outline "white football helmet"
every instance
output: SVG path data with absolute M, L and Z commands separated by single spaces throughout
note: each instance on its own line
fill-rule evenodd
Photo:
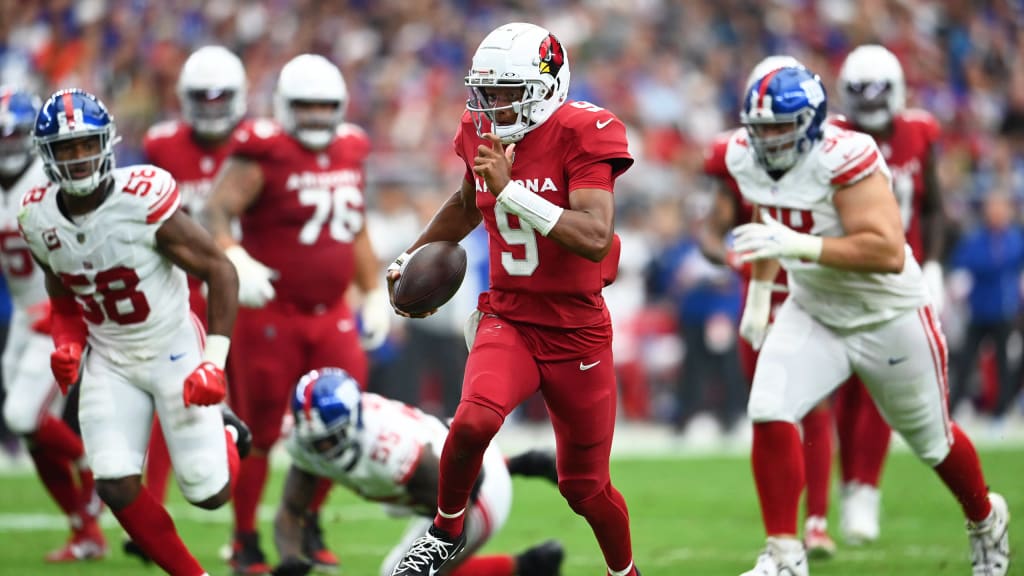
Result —
M 283 128 L 305 146 L 312 149 L 321 149 L 333 142 L 338 126 L 343 122 L 348 99 L 346 83 L 339 69 L 323 56 L 312 54 L 302 54 L 289 61 L 281 70 L 275 95 L 274 108 L 275 117 L 282 124 Z M 294 102 L 335 104 L 330 113 L 302 111 L 297 115 L 293 106 Z
M 526 23 L 510 23 L 496 29 L 486 36 L 473 56 L 471 69 L 465 79 L 465 84 L 470 90 L 467 108 L 473 118 L 478 134 L 493 132 L 505 143 L 515 142 L 547 120 L 568 98 L 570 71 L 568 55 L 564 47 L 550 31 L 535 25 Z M 497 106 L 487 95 L 487 88 L 523 88 L 522 100 L 503 106 Z M 518 115 L 516 121 L 508 125 L 495 125 L 495 112 L 510 109 Z M 484 126 L 485 116 L 491 127 Z
M 748 92 L 753 84 L 773 70 L 789 67 L 804 68 L 806 67 L 794 57 L 787 55 L 770 55 L 761 60 L 751 71 L 746 80 L 744 93 Z
M 858 126 L 868 130 L 884 130 L 889 126 L 893 118 L 906 107 L 906 84 L 902 67 L 895 55 L 882 45 L 861 45 L 847 56 L 839 72 L 839 90 L 844 109 Z
M 231 132 L 246 113 L 247 78 L 242 62 L 234 53 L 221 46 L 206 46 L 192 53 L 184 64 L 177 83 L 177 93 L 182 109 L 183 118 L 201 138 L 222 139 Z

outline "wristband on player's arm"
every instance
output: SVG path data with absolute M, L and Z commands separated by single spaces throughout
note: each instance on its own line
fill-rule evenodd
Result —
M 88 329 L 82 316 L 82 312 L 73 296 L 67 295 L 51 298 L 51 336 L 56 348 L 69 343 L 76 343 L 84 347 L 87 340 Z
M 215 334 L 207 335 L 203 360 L 212 363 L 223 371 L 230 345 L 230 339 L 226 336 Z
M 522 185 L 514 181 L 510 181 L 497 197 L 497 203 L 508 212 L 514 214 L 544 236 L 548 235 L 557 222 L 564 211 L 564 209 L 543 198 L 539 195 L 529 191 Z

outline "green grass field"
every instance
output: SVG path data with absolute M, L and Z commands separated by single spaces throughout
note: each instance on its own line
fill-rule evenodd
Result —
M 763 540 L 749 464 L 744 457 L 617 460 L 613 462 L 613 478 L 630 503 L 636 560 L 646 576 L 717 575 L 734 576 L 751 567 Z M 884 478 L 882 541 L 870 547 L 857 549 L 841 547 L 835 559 L 811 563 L 812 574 L 855 576 L 896 575 L 902 576 L 969 575 L 966 537 L 958 507 L 934 475 L 905 452 L 892 455 Z M 160 574 L 159 570 L 126 557 L 120 552 L 121 531 L 108 512 L 104 523 L 114 550 L 105 561 L 78 565 L 46 566 L 40 558 L 65 537 L 63 521 L 30 474 L 0 476 L 0 575 L 109 575 Z M 604 573 L 602 559 L 587 525 L 566 507 L 554 487 L 540 480 L 516 480 L 512 519 L 485 550 L 517 552 L 545 539 L 558 538 L 565 544 L 568 553 L 563 576 L 598 576 Z M 345 575 L 376 575 L 379 563 L 403 529 L 405 521 L 386 518 L 377 506 L 361 502 L 339 489 L 330 498 L 324 524 L 330 543 L 343 559 Z M 170 506 L 185 541 L 214 576 L 230 573 L 216 553 L 228 538 L 229 511 L 205 512 L 188 507 L 175 493 Z M 1012 511 L 1024 512 L 1024 449 L 984 451 L 982 457 L 991 485 L 1006 496 Z M 271 521 L 282 473 L 276 471 L 261 513 L 264 548 L 272 553 Z M 1011 531 L 1015 562 L 1010 574 L 1024 574 L 1024 526 Z M 839 525 L 833 514 L 832 527 Z

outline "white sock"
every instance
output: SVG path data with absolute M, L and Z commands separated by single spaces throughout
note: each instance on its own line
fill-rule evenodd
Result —
M 633 568 L 633 562 L 631 561 L 628 566 L 624 569 L 620 571 L 615 571 L 609 567 L 608 571 L 611 576 L 626 576 L 632 572 Z
M 454 513 L 450 514 L 446 513 L 439 508 L 438 509 L 438 514 L 442 517 L 448 519 L 452 519 L 457 518 L 461 516 L 465 513 L 466 507 Z

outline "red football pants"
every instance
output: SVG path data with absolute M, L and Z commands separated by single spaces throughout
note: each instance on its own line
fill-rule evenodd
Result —
M 272 302 L 264 309 L 241 309 L 237 317 L 230 358 L 231 376 L 245 391 L 229 399 L 239 415 L 246 421 L 252 431 L 254 448 L 267 451 L 279 437 L 283 417 L 290 405 L 291 393 L 301 376 L 311 370 L 326 367 L 344 368 L 365 389 L 368 369 L 366 357 L 360 345 L 355 320 L 344 301 L 319 315 L 298 312 L 293 308 Z

